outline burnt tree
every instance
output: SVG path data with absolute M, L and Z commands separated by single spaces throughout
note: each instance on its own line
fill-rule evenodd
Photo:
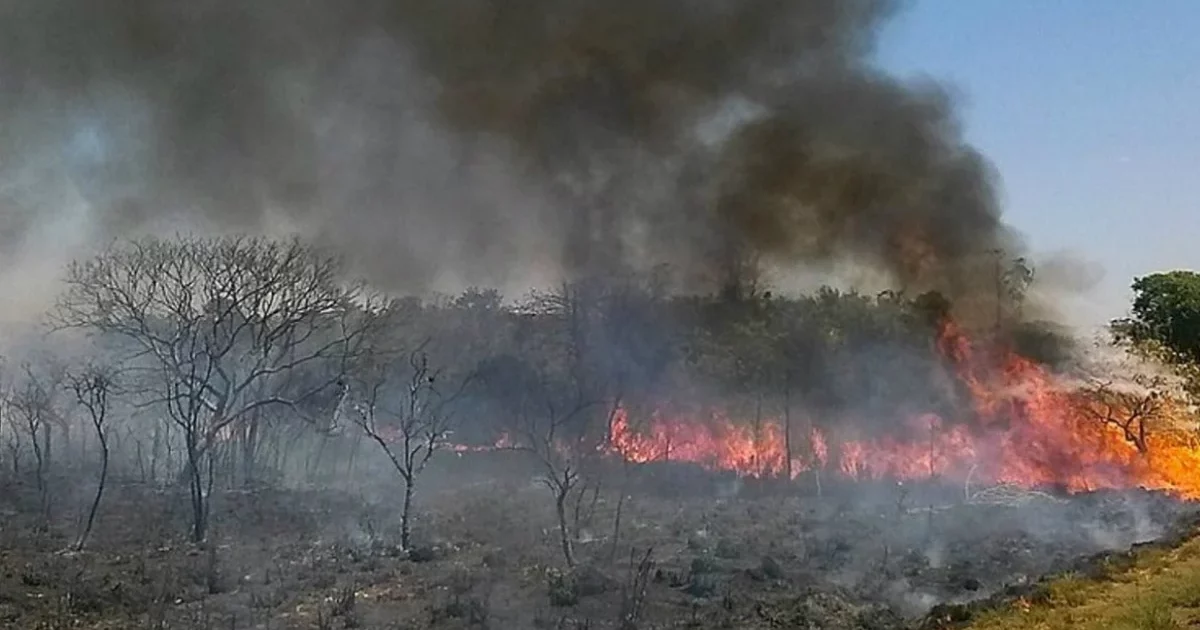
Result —
M 1136 390 L 1118 389 L 1110 382 L 1097 383 L 1087 393 L 1087 398 L 1082 408 L 1094 421 L 1120 429 L 1125 439 L 1133 445 L 1143 456 L 1150 451 L 1147 437 L 1148 426 L 1159 418 L 1164 405 L 1163 397 L 1154 385 L 1162 385 L 1158 379 L 1154 379 L 1150 388 Z
M 51 456 L 51 433 L 53 424 L 58 422 L 57 409 L 59 389 L 61 385 L 61 372 L 53 366 L 47 366 L 43 369 L 36 369 L 32 364 L 26 363 L 23 369 L 23 378 L 10 395 L 9 404 L 15 413 L 29 441 L 35 460 L 35 482 L 38 493 L 42 518 L 48 523 L 51 510 L 51 492 L 48 478 Z
M 456 405 L 473 379 L 471 374 L 456 378 L 442 369 L 433 367 L 425 343 L 407 353 L 372 352 L 352 380 L 357 391 L 352 420 L 385 454 L 404 483 L 401 519 L 401 546 L 409 551 L 412 547 L 413 502 L 417 479 L 436 452 L 445 445 L 454 425 Z
M 300 410 L 306 400 L 336 385 L 339 369 L 325 370 L 329 377 L 300 391 L 290 386 L 289 373 L 320 363 L 340 368 L 358 349 L 369 318 L 361 316 L 362 287 L 346 282 L 339 259 L 295 241 L 279 242 L 266 239 L 237 237 L 212 239 L 184 238 L 165 240 L 150 238 L 115 246 L 92 259 L 69 265 L 65 291 L 53 315 L 60 326 L 85 329 L 124 339 L 132 349 L 123 360 L 140 405 L 158 407 L 182 434 L 186 480 L 192 508 L 192 538 L 201 542 L 206 536 L 213 479 L 213 448 L 232 435 L 235 424 L 254 420 L 262 408 L 277 407 Z
M 109 398 L 113 388 L 112 375 L 106 370 L 94 366 L 90 366 L 77 373 L 68 375 L 68 383 L 77 403 L 85 410 L 98 440 L 101 462 L 96 491 L 90 506 L 85 524 L 79 535 L 75 545 L 75 550 L 82 550 L 92 531 L 105 489 L 109 470 L 110 451 L 108 437 L 108 425 L 110 406 Z
M 602 382 L 594 357 L 595 305 L 587 286 L 569 285 L 552 294 L 536 296 L 513 314 L 516 319 L 513 351 L 486 360 L 480 371 L 487 394 L 503 412 L 510 431 L 518 437 L 518 448 L 532 454 L 543 468 L 542 482 L 553 496 L 561 549 L 567 566 L 575 566 L 574 542 L 576 534 L 568 515 L 569 500 L 589 482 L 590 469 L 607 446 L 608 428 L 602 421 L 612 412 L 615 399 Z

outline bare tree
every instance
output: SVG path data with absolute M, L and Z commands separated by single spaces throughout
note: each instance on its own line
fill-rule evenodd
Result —
M 606 321 L 603 305 L 607 287 L 591 281 L 562 286 L 556 293 L 537 295 L 519 311 L 518 338 L 524 340 L 516 350 L 521 359 L 510 356 L 500 358 L 485 369 L 489 391 L 508 413 L 511 430 L 520 437 L 520 448 L 534 455 L 546 473 L 542 480 L 553 496 L 563 556 L 568 567 L 576 565 L 574 543 L 578 535 L 566 509 L 572 497 L 590 487 L 599 490 L 595 477 L 609 443 L 611 422 L 620 407 L 627 383 L 606 351 L 618 337 L 604 327 L 621 322 L 623 318 L 611 317 Z
M 7 438 L 7 445 L 12 461 L 8 463 L 15 478 L 20 472 L 20 463 L 19 440 L 12 419 L 10 399 L 11 394 L 7 377 L 8 376 L 4 360 L 0 356 L 0 435 Z
M 622 585 L 620 614 L 618 620 L 618 627 L 622 630 L 637 630 L 640 626 L 640 621 L 644 611 L 649 586 L 655 566 L 652 556 L 654 548 L 647 548 L 642 556 L 638 557 L 636 550 L 631 550 L 627 581 Z
M 28 363 L 23 368 L 24 375 L 22 382 L 15 389 L 10 398 L 10 404 L 22 423 L 35 458 L 35 480 L 43 518 L 49 521 L 51 508 L 51 495 L 48 480 L 51 442 L 50 435 L 52 425 L 57 419 L 56 408 L 59 384 L 59 372 L 52 366 L 45 370 L 38 370 Z
M 146 405 L 158 406 L 182 433 L 186 463 L 185 474 L 192 504 L 192 537 L 198 542 L 205 539 L 213 480 L 213 447 L 228 438 L 230 426 L 254 417 L 256 411 L 270 405 L 299 410 L 305 400 L 335 386 L 339 370 L 329 370 L 330 377 L 300 392 L 289 386 L 289 373 L 322 362 L 340 366 L 356 351 L 369 318 L 362 316 L 362 287 L 345 283 L 339 260 L 299 243 L 237 237 L 213 239 L 145 239 L 117 246 L 88 261 L 73 263 L 68 269 L 65 291 L 54 314 L 60 326 L 88 329 L 124 339 L 134 350 L 126 359 L 132 383 L 130 389 Z
M 13 393 L 4 382 L 0 391 L 0 435 L 5 436 L 6 441 L 5 445 L 9 453 L 9 466 L 14 478 L 19 478 L 21 474 L 21 458 L 22 454 L 20 434 L 22 430 L 18 427 L 13 408 Z
M 665 291 L 660 278 L 651 278 L 627 277 L 607 278 L 593 286 L 588 301 L 593 303 L 596 322 L 585 331 L 575 330 L 576 338 L 583 332 L 594 339 L 586 345 L 589 352 L 586 361 L 599 367 L 590 387 L 602 390 L 607 409 L 605 420 L 605 451 L 619 453 L 612 430 L 618 417 L 623 415 L 628 430 L 635 434 L 640 431 L 648 414 L 639 413 L 640 404 L 657 398 L 655 392 L 666 376 L 673 353 L 673 340 L 663 315 L 663 298 Z M 637 467 L 622 456 L 615 485 L 617 497 L 613 518 L 609 551 L 610 561 L 615 561 L 620 539 L 622 520 L 631 485 L 635 482 Z M 587 294 L 575 293 L 575 302 Z
M 442 380 L 451 380 L 442 369 L 431 368 L 429 356 L 423 344 L 400 361 L 382 351 L 365 363 L 364 369 L 357 379 L 362 401 L 356 404 L 352 419 L 384 452 L 405 484 L 401 518 L 401 544 L 405 550 L 411 549 L 411 531 L 413 516 L 413 500 L 417 479 L 436 452 L 445 445 L 455 418 L 455 403 L 461 399 L 474 376 L 469 374 L 446 389 Z
M 499 401 L 507 416 L 509 425 L 518 438 L 517 449 L 532 453 L 544 471 L 542 482 L 552 494 L 559 528 L 561 549 L 567 566 L 572 567 L 576 564 L 573 542 L 575 538 L 568 515 L 567 507 L 572 494 L 577 491 L 587 471 L 587 465 L 599 455 L 600 448 L 604 445 L 604 431 L 598 431 L 588 416 L 601 402 L 586 398 L 579 389 L 566 388 L 562 382 L 529 366 L 528 362 L 511 356 L 493 359 L 483 368 L 484 380 L 493 398 Z
M 576 537 L 568 517 L 567 505 L 570 498 L 585 478 L 586 466 L 596 455 L 596 446 L 586 427 L 580 421 L 595 404 L 580 399 L 561 407 L 548 397 L 541 397 L 541 405 L 526 407 L 521 410 L 516 423 L 522 438 L 523 449 L 534 454 L 544 468 L 543 483 L 553 495 L 560 536 L 560 545 L 567 567 L 574 567 L 576 563 L 573 543 Z
M 109 397 L 113 387 L 112 377 L 107 370 L 94 366 L 90 366 L 77 373 L 68 375 L 69 385 L 79 405 L 85 409 L 97 437 L 100 450 L 101 464 L 96 491 L 88 513 L 87 519 L 75 545 L 76 550 L 82 550 L 92 531 L 105 489 L 108 475 L 110 454 L 108 441 Z
M 1164 405 L 1164 399 L 1157 388 L 1163 384 L 1159 378 L 1153 378 L 1146 388 L 1141 388 L 1137 391 L 1118 389 L 1109 381 L 1099 382 L 1093 385 L 1088 392 L 1083 409 L 1091 418 L 1103 424 L 1119 428 L 1127 441 L 1134 445 L 1141 454 L 1148 454 L 1147 424 L 1152 423 L 1159 417 Z

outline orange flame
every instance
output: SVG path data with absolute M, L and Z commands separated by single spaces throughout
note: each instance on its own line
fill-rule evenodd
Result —
M 1155 425 L 1142 453 L 1118 426 L 1096 419 L 1093 399 L 1062 386 L 1041 366 L 1008 351 L 984 358 L 951 322 L 944 324 L 938 346 L 972 396 L 973 422 L 952 423 L 930 412 L 908 418 L 909 438 L 842 439 L 812 428 L 802 448 L 791 448 L 792 477 L 816 468 L 835 471 L 854 478 L 939 479 L 1015 484 L 1027 487 L 1054 486 L 1071 491 L 1132 487 L 1167 490 L 1188 498 L 1200 498 L 1200 452 L 1188 432 Z M 716 412 L 702 421 L 653 414 L 639 431 L 633 428 L 625 410 L 619 410 L 610 424 L 611 450 L 631 462 L 680 461 L 752 476 L 782 476 L 787 469 L 788 449 L 782 422 L 773 418 L 753 423 L 734 422 Z
M 448 446 L 449 450 L 459 454 L 474 452 L 483 452 L 499 450 L 509 450 L 517 448 L 517 444 L 513 441 L 508 433 L 502 433 L 493 444 L 487 445 L 472 445 L 456 443 L 450 443 Z
M 972 414 L 969 422 L 952 422 L 931 412 L 906 417 L 906 437 L 849 438 L 811 426 L 792 427 L 792 437 L 801 436 L 790 449 L 783 423 L 777 418 L 761 418 L 756 422 L 734 421 L 721 412 L 709 412 L 705 418 L 670 416 L 662 412 L 652 413 L 642 426 L 634 427 L 625 408 L 618 408 L 611 418 L 607 443 L 600 451 L 636 463 L 673 460 L 754 477 L 783 477 L 789 469 L 793 478 L 812 470 L 829 471 L 857 479 L 937 479 L 962 482 L 1012 484 L 1031 488 L 1051 486 L 1073 492 L 1136 487 L 1169 491 L 1183 498 L 1200 499 L 1200 437 L 1176 418 L 1191 415 L 1180 402 L 1162 398 L 1155 418 L 1142 418 L 1149 424 L 1142 450 L 1119 425 L 1105 421 L 1099 407 L 1114 413 L 1113 402 L 1097 400 L 1095 395 L 1064 386 L 1042 366 L 1011 352 L 978 353 L 973 343 L 951 322 L 944 322 L 937 346 L 969 393 Z M 504 433 L 491 445 L 444 444 L 458 454 L 519 448 L 520 444 Z M 571 447 L 561 443 L 555 447 L 567 453 Z M 1132 410 L 1116 408 L 1117 417 Z

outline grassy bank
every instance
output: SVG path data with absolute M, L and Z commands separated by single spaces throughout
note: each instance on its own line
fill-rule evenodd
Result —
M 1176 547 L 1147 549 L 1128 558 L 1104 563 L 1089 575 L 1073 574 L 1059 578 L 1033 596 L 1018 599 L 1005 607 L 979 614 L 968 627 L 973 630 L 1169 630 L 1200 626 L 1200 538 L 1193 537 Z

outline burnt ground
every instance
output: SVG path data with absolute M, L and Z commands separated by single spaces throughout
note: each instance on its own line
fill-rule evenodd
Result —
M 217 496 L 212 541 L 202 547 L 185 542 L 187 508 L 181 497 L 135 485 L 112 485 L 89 549 L 67 553 L 78 510 L 62 505 L 49 531 L 36 527 L 36 496 L 30 485 L 8 481 L 0 490 L 0 628 L 66 628 L 308 629 L 371 628 L 621 628 L 623 612 L 637 621 L 623 628 L 908 628 L 921 625 L 932 606 L 993 598 L 1052 573 L 1077 569 L 1082 558 L 1159 538 L 1197 509 L 1161 494 L 1138 491 L 1108 491 L 1071 496 L 924 483 L 825 483 L 818 497 L 813 483 L 756 485 L 674 464 L 640 468 L 627 488 L 621 537 L 612 543 L 613 492 L 584 493 L 579 509 L 578 568 L 564 571 L 550 495 L 518 466 L 473 462 L 471 475 L 451 475 L 460 458 L 450 457 L 428 473 L 420 501 L 419 544 L 408 554 L 398 547 L 399 480 L 335 490 L 270 489 Z M 653 564 L 636 570 L 648 550 Z

